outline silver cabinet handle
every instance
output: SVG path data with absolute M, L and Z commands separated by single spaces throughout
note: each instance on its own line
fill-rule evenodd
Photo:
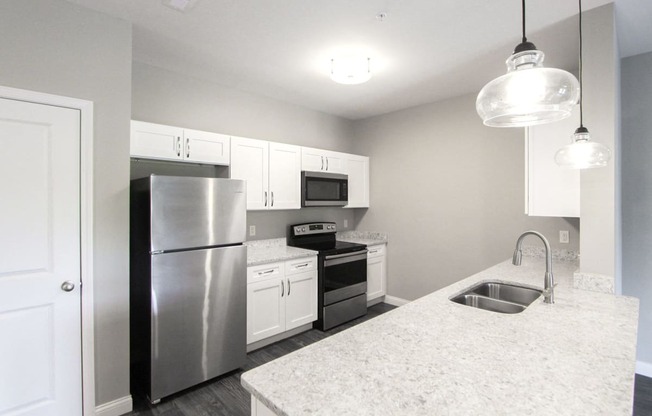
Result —
M 181 157 L 181 139 L 179 135 L 177 138 L 177 156 L 180 157 Z
M 370 250 L 369 249 L 368 254 L 374 254 L 378 252 L 378 250 Z
M 274 272 L 274 269 L 268 269 L 270 270 L 262 271 L 258 272 L 258 275 L 262 275 L 269 274 Z
M 324 158 L 326 159 L 326 170 L 328 171 L 329 170 L 328 165 L 328 157 Z
M 186 158 L 190 158 L 190 147 L 189 138 L 187 138 L 186 145 Z
M 274 194 L 272 190 L 271 192 L 271 205 L 273 208 L 274 204 Z
M 264 205 L 266 208 L 267 204 L 267 191 L 265 191 L 264 194 Z
M 285 296 L 284 295 L 284 281 L 282 280 L 281 282 L 282 286 L 282 290 L 281 297 Z
M 73 282 L 69 281 L 64 281 L 61 285 L 61 289 L 66 292 L 70 292 L 71 291 L 75 288 L 75 284 Z
M 325 157 L 321 156 L 321 170 L 324 170 L 324 158 Z
M 307 267 L 308 265 L 308 263 L 303 263 L 305 264 L 301 264 L 294 267 L 299 268 Z
M 288 291 L 287 295 L 290 296 L 291 288 L 291 282 L 288 278 Z

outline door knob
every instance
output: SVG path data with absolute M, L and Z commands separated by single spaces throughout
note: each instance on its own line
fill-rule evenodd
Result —
M 73 290 L 75 286 L 75 285 L 73 282 L 69 281 L 64 281 L 61 285 L 61 289 L 64 291 L 69 292 Z

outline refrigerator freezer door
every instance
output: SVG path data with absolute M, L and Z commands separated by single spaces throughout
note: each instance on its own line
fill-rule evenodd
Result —
M 151 182 L 151 251 L 186 249 L 233 244 L 246 241 L 246 181 L 227 179 L 161 176 L 153 175 L 149 178 Z
M 149 399 L 153 401 L 243 366 L 246 360 L 246 246 L 236 246 L 152 255 L 151 320 L 151 366 Z

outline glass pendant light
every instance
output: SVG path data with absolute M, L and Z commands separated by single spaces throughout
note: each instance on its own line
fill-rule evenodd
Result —
M 535 45 L 527 40 L 525 33 L 525 0 L 522 0 L 522 25 L 523 29 L 522 42 L 516 46 L 513 54 L 506 61 L 508 73 L 488 83 L 479 93 L 476 103 L 476 109 L 484 124 L 493 127 L 521 127 L 548 123 L 560 120 L 570 116 L 572 108 L 577 102 L 579 94 L 579 84 L 576 78 L 568 72 L 563 70 L 543 67 L 544 53 L 536 49 Z
M 583 68 L 582 59 L 582 11 L 581 0 L 579 0 L 579 71 L 580 93 L 580 125 L 571 137 L 571 143 L 558 150 L 555 155 L 555 162 L 561 167 L 573 169 L 584 169 L 602 167 L 606 166 L 610 159 L 611 153 L 608 147 L 599 143 L 591 141 L 590 134 L 587 128 L 583 126 L 582 75 Z

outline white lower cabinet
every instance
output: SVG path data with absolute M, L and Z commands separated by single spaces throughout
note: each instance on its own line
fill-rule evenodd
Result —
M 375 300 L 385 295 L 386 293 L 386 244 L 381 244 L 379 245 L 368 246 L 367 273 L 367 302 Z
M 247 267 L 247 345 L 315 321 L 317 317 L 317 256 Z

